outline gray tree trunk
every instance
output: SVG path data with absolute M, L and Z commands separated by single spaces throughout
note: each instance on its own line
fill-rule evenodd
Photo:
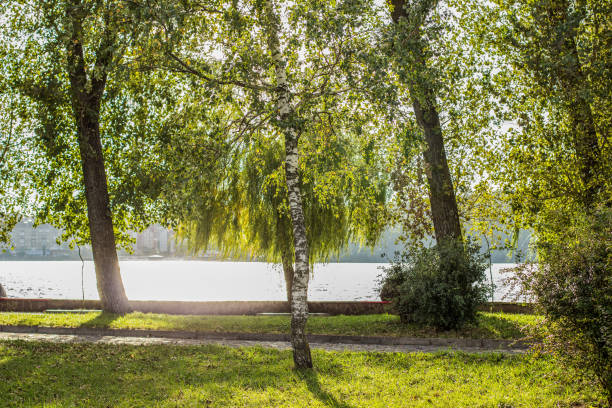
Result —
M 438 243 L 450 239 L 462 239 L 461 225 L 451 176 L 444 147 L 444 142 L 438 112 L 436 106 L 436 98 L 435 93 L 425 81 L 414 81 L 408 84 L 417 121 L 423 131 L 426 148 L 423 153 L 429 189 L 430 204 L 435 237 Z M 426 63 L 423 53 L 424 45 L 421 38 L 414 38 L 410 45 L 411 49 L 406 51 L 414 54 L 415 70 L 427 70 Z M 408 18 L 405 8 L 405 0 L 393 0 L 392 18 L 395 24 L 399 23 L 400 19 Z
M 451 176 L 447 161 L 438 113 L 431 100 L 426 101 L 427 106 L 423 107 L 418 99 L 414 99 L 413 104 L 418 124 L 423 128 L 426 145 L 423 155 L 426 166 L 426 174 L 428 179 L 430 203 L 435 236 L 438 243 L 448 239 L 461 239 L 462 235 L 459 215 Z
M 576 153 L 580 176 L 584 186 L 583 203 L 589 209 L 596 202 L 599 191 L 603 189 L 603 181 L 605 177 L 599 177 L 601 158 L 601 149 L 598 142 L 598 137 L 590 104 L 585 95 L 585 87 L 588 81 L 579 62 L 579 57 L 575 37 L 577 33 L 573 32 L 564 39 L 559 57 L 567 63 L 557 65 L 558 77 L 563 84 L 563 88 L 565 92 L 566 103 L 568 104 L 573 127 L 574 146 Z M 573 58 L 566 58 L 567 54 Z
M 71 39 L 67 46 L 68 58 L 68 74 L 70 82 L 72 106 L 75 119 L 82 166 L 91 242 L 96 274 L 97 286 L 103 310 L 115 313 L 127 313 L 130 309 L 121 277 L 113 228 L 105 167 L 100 135 L 100 107 L 106 81 L 106 69 L 112 57 L 111 47 L 104 38 L 96 57 L 96 67 L 101 68 L 96 77 L 88 78 L 86 73 L 82 42 L 83 35 L 78 4 L 72 8 L 68 8 L 67 13 L 72 23 Z
M 285 282 L 286 289 L 287 301 L 291 304 L 292 295 L 293 279 L 295 273 L 293 265 L 292 260 L 289 254 L 283 251 L 282 256 L 282 264 Z
M 6 298 L 7 296 L 7 294 L 3 286 L 2 285 L 1 283 L 0 285 L 0 298 Z
M 279 41 L 280 21 L 274 10 L 272 0 L 267 0 L 266 5 L 266 16 L 268 27 L 268 48 L 275 64 L 276 91 L 278 115 L 278 127 L 285 139 L 285 168 L 290 212 L 293 229 L 293 237 L 295 256 L 295 269 L 292 283 L 291 300 L 291 339 L 294 361 L 296 368 L 312 368 L 312 357 L 305 333 L 305 328 L 308 316 L 307 292 L 309 277 L 309 253 L 299 180 L 299 167 L 298 142 L 300 131 L 298 118 L 291 106 L 286 73 L 286 64 L 283 59 Z

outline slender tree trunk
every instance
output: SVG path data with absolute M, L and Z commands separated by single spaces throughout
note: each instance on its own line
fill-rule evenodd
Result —
M 308 316 L 307 292 L 309 277 L 309 253 L 299 180 L 299 166 L 298 141 L 300 132 L 299 127 L 299 119 L 291 107 L 286 72 L 286 65 L 281 52 L 278 34 L 280 30 L 280 21 L 274 10 L 272 0 L 267 0 L 266 5 L 266 16 L 269 29 L 268 38 L 268 47 L 275 66 L 277 106 L 278 110 L 278 127 L 285 139 L 285 167 L 289 204 L 293 230 L 293 237 L 295 256 L 295 269 L 292 283 L 291 302 L 291 338 L 295 368 L 313 368 L 310 349 L 305 334 L 305 328 Z
M 291 304 L 292 295 L 293 279 L 295 273 L 293 265 L 291 256 L 283 249 L 282 258 L 282 264 L 284 275 L 286 289 L 287 301 Z
M 462 239 L 461 227 L 455 194 L 451 176 L 444 147 L 444 141 L 438 113 L 436 106 L 436 98 L 435 93 L 427 83 L 424 76 L 420 80 L 412 81 L 409 85 L 414 110 L 417 121 L 423 131 L 426 148 L 423 153 L 428 181 L 430 203 L 435 236 L 437 243 L 449 239 Z M 413 60 L 415 65 L 414 70 L 423 71 L 427 69 L 423 49 L 422 38 L 415 38 L 407 52 L 411 52 L 414 56 Z M 395 24 L 399 23 L 402 18 L 408 18 L 405 8 L 405 0 L 393 0 L 392 18 Z M 419 33 L 418 26 L 414 31 Z
M 88 81 L 83 55 L 82 40 L 83 36 L 80 18 L 77 16 L 80 6 L 77 1 L 73 8 L 68 8 L 67 12 L 72 22 L 71 40 L 67 47 L 68 57 L 68 71 L 71 87 L 71 100 L 76 123 L 83 175 L 90 233 L 96 274 L 97 286 L 103 310 L 116 313 L 127 313 L 130 309 L 122 281 L 116 249 L 105 168 L 100 135 L 100 107 L 106 81 L 106 66 L 109 56 L 109 46 L 103 41 L 104 48 L 97 54 L 96 65 L 102 71 L 97 73 L 98 77 L 92 78 Z
M 6 298 L 7 296 L 7 294 L 3 286 L 2 285 L 1 283 L 0 285 L 0 298 Z
M 293 225 L 295 256 L 295 269 L 292 283 L 291 302 L 292 324 L 291 339 L 293 348 L 294 362 L 297 368 L 313 368 L 312 360 L 309 346 L 305 334 L 305 328 L 308 316 L 307 294 L 309 279 L 309 252 L 299 183 L 298 152 L 298 140 L 296 132 L 288 131 L 285 136 L 286 161 L 285 166 L 291 216 Z
M 277 209 L 276 212 L 276 238 L 277 240 L 276 245 L 278 249 L 280 249 L 282 265 L 286 290 L 287 301 L 291 304 L 293 280 L 294 274 L 293 257 L 291 253 L 291 248 L 290 241 L 292 236 L 292 232 L 287 222 Z

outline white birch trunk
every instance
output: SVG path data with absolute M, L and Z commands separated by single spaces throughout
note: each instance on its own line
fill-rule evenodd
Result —
M 275 65 L 276 91 L 279 130 L 283 133 L 285 140 L 285 149 L 286 153 L 285 162 L 286 180 L 293 232 L 295 255 L 295 265 L 291 297 L 291 338 L 295 368 L 312 368 L 312 360 L 310 350 L 305 333 L 305 328 L 308 316 L 307 292 L 309 277 L 309 252 L 299 182 L 299 158 L 298 151 L 299 127 L 296 115 L 291 106 L 286 73 L 286 64 L 282 55 L 279 38 L 280 24 L 279 18 L 274 9 L 273 0 L 266 0 L 266 16 L 268 28 L 268 47 Z

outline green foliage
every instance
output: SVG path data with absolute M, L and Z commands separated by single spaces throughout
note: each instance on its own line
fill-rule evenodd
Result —
M 165 94 L 157 85 L 158 77 L 150 72 L 142 72 L 137 55 L 145 52 L 150 26 L 141 16 L 135 4 L 119 0 L 97 1 L 47 1 L 9 0 L 1 3 L 0 8 L 5 28 L 0 36 L 1 70 L 3 96 L 14 94 L 12 109 L 17 113 L 16 130 L 19 148 L 12 155 L 12 159 L 19 159 L 18 150 L 29 153 L 21 172 L 27 175 L 28 200 L 18 209 L 20 213 L 34 216 L 36 223 L 50 223 L 63 231 L 61 240 L 69 240 L 72 245 L 90 242 L 85 195 L 69 77 L 72 42 L 73 16 L 77 16 L 82 26 L 78 38 L 83 48 L 88 90 L 96 81 L 105 80 L 100 110 L 100 127 L 114 229 L 118 243 L 129 249 L 132 242 L 127 230 L 142 228 L 150 223 L 155 189 L 151 187 L 158 172 L 151 154 L 150 137 L 158 132 L 165 117 L 160 101 Z M 109 56 L 102 65 L 102 55 Z
M 381 298 L 392 300 L 395 311 L 399 314 L 403 321 L 436 327 L 444 330 L 461 328 L 466 323 L 473 322 L 476 317 L 477 307 L 486 301 L 490 288 L 486 283 L 484 256 L 479 255 L 479 246 L 469 241 L 464 245 L 453 240 L 440 243 L 431 248 L 417 248 L 405 253 L 388 267 L 382 282 Z
M 612 210 L 608 208 L 599 208 L 591 214 L 585 214 L 575 217 L 557 213 L 558 218 L 554 225 L 558 233 L 552 238 L 539 240 L 537 244 L 540 257 L 538 265 L 524 265 L 518 269 L 516 279 L 520 281 L 523 291 L 534 299 L 545 318 L 544 325 L 547 335 L 543 336 L 544 346 L 553 352 L 564 361 L 581 370 L 584 375 L 596 377 L 612 402 Z
M 489 165 L 489 156 L 497 155 L 495 135 L 503 122 L 502 109 L 491 91 L 492 76 L 501 69 L 478 44 L 478 35 L 471 21 L 481 15 L 478 2 L 412 0 L 403 2 L 408 16 L 398 24 L 388 24 L 389 9 L 385 9 L 387 20 L 375 48 L 370 51 L 368 62 L 376 79 L 386 85 L 368 83 L 372 101 L 385 106 L 387 123 L 393 127 L 393 143 L 389 155 L 394 159 L 390 170 L 392 186 L 395 193 L 389 206 L 394 222 L 403 228 L 402 241 L 420 241 L 433 233 L 427 182 L 428 168 L 423 162 L 424 143 L 422 130 L 417 125 L 411 107 L 413 97 L 422 101 L 425 88 L 436 93 L 435 104 L 440 117 L 445 149 L 460 217 L 464 228 L 476 235 L 487 234 L 493 248 L 504 246 L 502 235 L 514 226 L 508 226 L 507 204 L 492 176 L 492 169 Z
M 169 209 L 168 217 L 196 252 L 212 246 L 228 256 L 260 257 L 277 263 L 283 255 L 293 259 L 293 244 L 285 178 L 283 137 L 277 130 L 274 63 L 266 46 L 269 22 L 262 12 L 262 4 L 248 1 L 240 5 L 228 4 L 222 13 L 195 8 L 189 18 L 164 34 L 165 64 L 181 74 L 175 77 L 192 91 L 179 99 L 182 111 L 167 139 L 163 141 L 161 157 L 168 167 L 168 176 L 162 197 Z M 351 240 L 374 245 L 387 221 L 387 162 L 384 141 L 387 131 L 377 112 L 372 110 L 358 88 L 358 79 L 366 73 L 357 56 L 359 50 L 367 45 L 374 18 L 365 2 L 298 2 L 277 6 L 283 17 L 278 27 L 290 86 L 291 104 L 299 121 L 300 182 L 310 252 L 313 259 L 323 261 L 338 254 Z M 194 54 L 190 50 L 194 47 L 205 49 L 216 56 Z M 207 28 L 201 28 L 199 21 L 209 21 Z
M 10 233 L 16 223 L 20 220 L 22 215 L 20 212 L 26 204 L 28 193 L 27 185 L 30 176 L 26 170 L 33 161 L 33 155 L 28 155 L 28 150 L 31 146 L 31 139 L 22 134 L 22 124 L 19 119 L 19 95 L 15 94 L 6 78 L 0 78 L 0 248 L 4 249 L 12 245 Z M 2 57 L 0 53 L 0 71 L 2 68 Z
M 490 148 L 482 152 L 480 166 L 485 168 L 498 205 L 488 205 L 478 208 L 478 212 L 502 223 L 535 229 L 537 235 L 548 234 L 550 219 L 546 216 L 552 209 L 570 213 L 580 213 L 597 202 L 609 200 L 612 164 L 609 137 L 609 114 L 611 97 L 609 72 L 606 67 L 610 58 L 609 38 L 610 26 L 606 19 L 611 11 L 609 2 L 590 1 L 540 0 L 534 1 L 514 0 L 493 2 L 474 2 L 466 5 L 464 22 L 471 36 L 470 44 L 479 54 L 478 63 L 488 68 L 489 74 L 484 82 L 486 92 L 477 96 L 480 106 L 489 106 L 497 121 L 497 128 L 491 133 Z

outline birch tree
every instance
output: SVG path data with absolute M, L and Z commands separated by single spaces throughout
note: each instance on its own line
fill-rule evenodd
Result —
M 289 86 L 287 81 L 286 62 L 282 54 L 279 41 L 280 19 L 275 10 L 271 0 L 267 0 L 265 6 L 265 15 L 267 26 L 267 46 L 274 64 L 274 77 L 276 85 L 275 94 L 277 106 L 277 116 L 276 127 L 283 134 L 285 147 L 285 174 L 290 212 L 293 230 L 295 269 L 292 283 L 291 306 L 291 340 L 294 352 L 294 361 L 297 368 L 312 368 L 312 359 L 305 332 L 308 311 L 307 304 L 307 296 L 309 273 L 309 251 L 299 179 L 299 162 L 298 141 L 301 133 L 300 124 L 300 119 L 290 102 Z
M 332 196 L 336 190 L 325 189 L 326 184 L 316 178 L 316 172 L 309 172 L 306 163 L 317 155 L 324 158 L 326 153 L 313 141 L 346 137 L 343 133 L 351 117 L 355 118 L 366 111 L 367 102 L 360 96 L 358 78 L 366 72 L 355 57 L 372 26 L 365 2 L 294 2 L 283 4 L 272 2 L 235 2 L 225 7 L 198 9 L 173 30 L 168 28 L 172 23 L 159 23 L 167 33 L 161 66 L 170 71 L 187 74 L 204 86 L 206 96 L 200 104 L 207 107 L 210 117 L 217 117 L 222 109 L 228 126 L 213 125 L 209 130 L 209 141 L 221 136 L 222 141 L 206 148 L 213 160 L 208 161 L 208 168 L 221 169 L 228 166 L 217 165 L 217 159 L 227 157 L 222 153 L 227 146 L 254 145 L 263 137 L 272 138 L 267 142 L 282 147 L 283 169 L 274 176 L 284 184 L 276 191 L 285 193 L 272 208 L 287 212 L 273 215 L 284 227 L 276 229 L 278 242 L 288 236 L 288 243 L 279 247 L 287 271 L 294 262 L 291 290 L 292 340 L 296 367 L 311 368 L 312 362 L 304 331 L 307 317 L 307 294 L 313 247 L 311 236 L 319 240 L 332 234 L 319 234 L 312 229 L 324 225 L 320 220 L 310 222 L 306 219 L 307 209 L 314 210 L 344 198 Z M 359 183 L 350 186 L 373 205 L 363 206 L 365 216 L 368 207 L 375 220 L 357 217 L 355 223 L 365 230 L 380 231 L 385 207 L 376 203 L 379 190 L 384 202 L 384 187 L 365 193 L 368 183 Z M 307 184 L 318 197 L 319 203 L 306 205 L 304 191 Z M 218 223 L 203 221 L 200 235 L 205 238 Z M 211 192 L 226 184 L 230 190 L 233 184 L 214 180 L 209 183 L 207 178 L 203 185 L 210 184 Z M 203 211 L 209 215 L 225 213 L 218 205 Z M 330 171 L 324 174 L 332 180 L 341 178 Z M 334 120 L 342 118 L 340 112 L 349 118 L 335 125 Z M 361 120 L 354 124 L 353 134 L 365 121 Z M 245 150 L 235 149 L 235 154 L 243 157 Z M 241 216 L 229 214 L 228 219 L 239 220 Z M 159 21 L 174 21 L 165 14 Z M 348 234 L 338 233 L 343 242 Z M 292 254 L 286 254 L 287 247 L 294 249 Z M 321 215 L 311 211 L 313 219 Z M 303 155 L 307 152 L 313 155 L 310 159 Z M 239 167 L 241 160 L 231 160 Z M 224 174 L 215 169 L 211 174 Z M 238 215 L 245 210 L 235 209 Z

